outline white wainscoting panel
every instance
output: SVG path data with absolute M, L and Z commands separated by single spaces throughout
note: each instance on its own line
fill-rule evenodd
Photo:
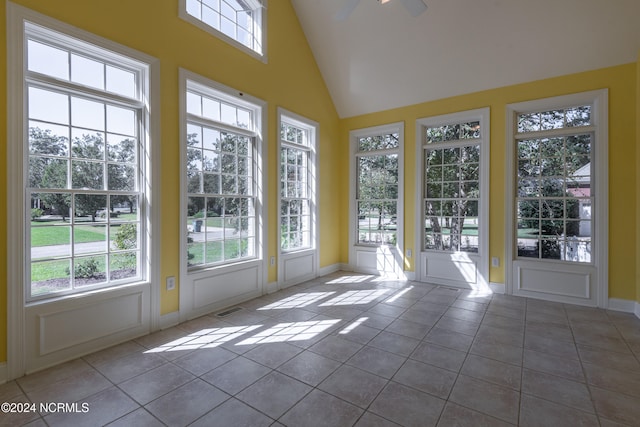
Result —
M 591 298 L 591 275 L 583 273 L 552 271 L 520 266 L 516 266 L 517 272 L 517 281 L 516 285 L 518 290 L 532 292 L 580 298 L 588 300 Z
M 41 356 L 105 336 L 142 325 L 143 317 L 143 302 L 142 293 L 133 293 L 135 294 L 124 295 L 87 305 L 57 312 L 38 315 L 40 336 L 39 355 Z M 119 313 L 115 317 L 114 313 Z
M 210 306 L 216 306 L 220 307 L 224 305 L 224 301 L 232 298 L 236 298 L 248 294 L 259 294 L 261 291 L 259 284 L 259 271 L 258 266 L 248 266 L 245 268 L 219 274 L 212 276 L 200 278 L 193 281 L 193 306 L 196 310 Z
M 379 275 L 392 278 L 405 279 L 402 263 L 402 260 L 397 248 L 389 246 L 367 247 L 354 247 L 355 259 L 356 264 L 351 267 L 356 272 Z
M 420 255 L 422 269 L 421 274 L 422 280 L 431 283 L 467 288 L 472 288 L 478 284 L 478 259 L 467 255 L 428 253 L 422 252 Z
M 150 283 L 105 290 L 77 297 L 67 298 L 42 304 L 34 304 L 25 308 L 26 346 L 26 373 L 33 372 L 145 334 L 150 333 Z
M 315 277 L 317 268 L 316 263 L 316 256 L 314 251 L 297 254 L 284 254 L 282 263 L 283 273 L 283 281 L 282 286 L 287 287 L 311 279 Z
M 356 265 L 358 269 L 367 270 L 373 270 L 377 271 L 377 267 L 378 265 L 377 260 L 378 256 L 376 252 L 372 251 L 360 250 L 356 249 Z

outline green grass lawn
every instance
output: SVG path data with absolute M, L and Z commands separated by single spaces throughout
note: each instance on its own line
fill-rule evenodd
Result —
M 52 261 L 36 263 L 31 263 L 31 282 L 38 282 L 55 278 L 69 278 L 68 270 L 70 266 L 70 260 L 62 260 L 60 261 Z
M 247 247 L 248 242 L 241 240 L 228 240 L 225 243 L 223 248 L 223 242 L 219 241 L 205 243 L 190 243 L 188 246 L 188 252 L 191 257 L 188 261 L 190 265 L 200 265 L 204 263 L 214 263 L 230 259 L 239 258 L 240 244 L 245 252 Z
M 68 223 L 59 221 L 61 222 L 49 223 L 35 222 L 31 222 L 31 243 L 33 247 L 56 245 L 65 245 L 70 244 L 70 227 Z M 75 243 L 81 243 L 103 241 L 105 237 L 107 226 L 106 224 L 98 226 L 88 225 L 75 225 Z M 132 220 L 137 218 L 135 214 L 130 214 Z M 111 226 L 117 226 L 119 223 L 112 223 Z M 128 215 L 121 215 L 120 218 L 126 217 Z M 112 232 L 111 239 L 115 237 Z
M 465 226 L 462 231 L 462 235 L 467 236 L 478 236 L 478 227 L 476 226 L 473 227 Z M 439 231 L 443 234 L 451 234 L 451 229 L 446 227 L 441 227 L 441 231 Z M 432 232 L 432 228 L 428 227 L 424 229 L 426 230 L 424 231 L 431 232 Z
M 66 226 L 48 226 L 42 227 L 39 226 L 31 228 L 31 242 L 32 246 L 36 246 L 65 245 L 70 244 L 70 227 Z M 105 238 L 106 226 L 101 227 L 81 226 L 75 226 L 75 243 L 81 243 L 99 241 L 103 241 Z

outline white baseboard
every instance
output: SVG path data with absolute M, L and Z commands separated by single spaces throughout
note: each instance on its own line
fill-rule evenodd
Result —
M 413 281 L 417 280 L 416 279 L 416 273 L 413 271 L 404 271 L 404 273 L 406 280 Z
M 608 303 L 608 309 L 610 310 L 623 312 L 630 313 L 634 313 L 635 308 L 638 304 L 634 301 L 615 298 L 609 298 Z
M 269 294 L 276 292 L 280 289 L 278 282 L 270 282 L 272 283 L 267 283 L 265 289 L 266 293 Z
M 500 283 L 490 282 L 489 285 L 490 288 L 493 293 L 500 294 L 505 294 L 505 285 L 504 283 Z
M 333 264 L 328 266 L 322 267 L 319 269 L 318 274 L 320 276 L 325 276 L 334 273 L 338 271 L 344 270 L 348 271 L 348 265 L 346 264 L 336 263 L 338 264 Z
M 180 315 L 179 311 L 173 311 L 175 312 L 168 313 L 160 316 L 160 329 L 164 330 L 165 329 L 178 325 L 180 322 Z
M 624 312 L 633 314 L 640 319 L 640 303 L 632 300 L 627 300 L 615 298 L 610 298 L 608 302 L 608 309 L 610 310 Z
M 8 378 L 7 363 L 5 362 L 1 363 L 0 364 L 0 385 L 6 383 Z

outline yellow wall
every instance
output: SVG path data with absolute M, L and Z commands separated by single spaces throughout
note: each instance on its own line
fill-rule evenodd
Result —
M 636 63 L 469 94 L 346 119 L 341 122 L 342 159 L 348 158 L 348 131 L 356 129 L 401 121 L 405 121 L 405 222 L 404 251 L 415 246 L 415 181 L 415 120 L 422 118 L 490 106 L 491 112 L 490 200 L 490 256 L 501 258 L 501 267 L 490 269 L 490 282 L 504 283 L 505 224 L 505 211 L 504 204 L 506 104 L 604 88 L 609 88 L 609 185 L 610 191 L 609 298 L 636 299 L 636 242 L 629 236 L 636 236 L 637 207 L 636 200 L 640 183 L 636 184 L 636 158 L 635 154 L 636 134 L 636 79 L 640 78 L 636 71 Z M 341 244 L 342 255 L 346 258 L 348 251 L 348 245 L 345 239 Z M 342 192 L 343 204 L 348 202 L 348 193 Z M 415 270 L 414 259 L 409 259 L 410 270 Z M 348 222 L 345 218 L 342 223 L 343 229 L 348 229 Z M 348 160 L 339 169 L 346 171 Z M 348 175 L 345 171 L 342 178 L 347 181 Z
M 278 193 L 276 139 L 277 107 L 282 107 L 320 123 L 319 151 L 320 155 L 320 222 L 322 229 L 320 240 L 320 267 L 341 262 L 338 243 L 340 234 L 332 190 L 341 184 L 333 170 L 332 159 L 337 155 L 333 146 L 338 139 L 338 117 L 332 102 L 290 2 L 273 0 L 268 3 L 268 64 L 262 62 L 178 18 L 178 0 L 103 1 L 99 0 L 18 0 L 14 2 L 95 34 L 159 58 L 161 67 L 161 198 L 161 282 L 167 276 L 179 276 L 179 179 L 178 67 L 182 67 L 266 101 L 268 105 L 268 128 L 266 153 L 268 157 L 269 241 L 267 256 L 277 256 L 276 197 Z M 6 6 L 3 0 L 0 6 L 0 127 L 6 134 Z M 0 220 L 0 272 L 0 312 L 5 313 L 7 289 L 6 267 L 6 223 Z M 166 292 L 159 282 L 161 292 L 161 315 L 179 309 L 178 291 Z M 0 317 L 0 362 L 6 359 L 6 314 Z M 6 208 L 6 176 L 0 174 L 0 210 L 5 218 Z M 5 138 L 1 138 L 0 164 L 6 165 Z M 268 278 L 270 282 L 277 280 L 277 269 L 271 266 Z

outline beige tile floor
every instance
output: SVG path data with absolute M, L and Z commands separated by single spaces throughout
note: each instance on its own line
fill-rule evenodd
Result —
M 629 314 L 500 295 L 488 295 L 413 282 L 386 281 L 368 276 L 337 273 L 241 304 L 243 309 L 226 317 L 204 316 L 184 324 L 125 343 L 0 386 L 0 402 L 74 402 L 89 404 L 87 413 L 36 413 L 0 416 L 0 425 L 59 426 L 290 426 L 599 426 L 640 426 L 640 320 Z

